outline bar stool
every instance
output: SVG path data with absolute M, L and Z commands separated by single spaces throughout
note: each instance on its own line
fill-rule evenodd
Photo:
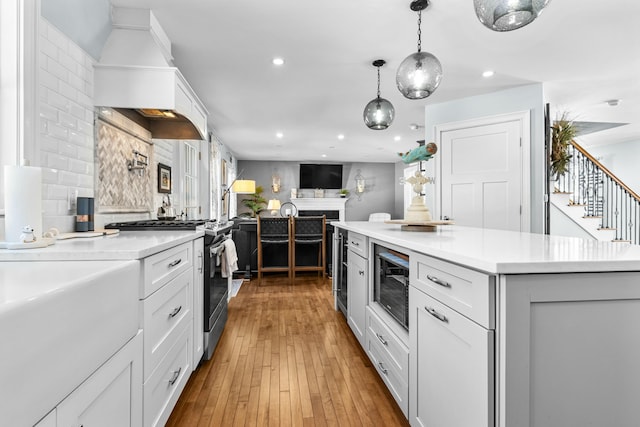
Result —
M 297 271 L 318 271 L 325 278 L 326 260 L 326 215 L 320 216 L 313 216 L 293 217 L 292 234 L 293 234 L 292 255 L 292 272 L 293 280 L 295 283 L 295 276 Z M 318 250 L 317 265 L 297 265 L 296 254 L 296 250 L 298 246 L 309 246 L 316 245 Z
M 291 282 L 291 269 L 292 263 L 291 246 L 291 223 L 289 218 L 273 217 L 265 217 L 263 218 L 258 216 L 257 220 L 257 250 L 258 274 L 259 284 L 261 281 L 263 272 L 287 272 L 289 281 Z M 264 266 L 264 252 L 266 248 L 272 246 L 275 248 L 280 247 L 286 249 L 287 257 L 287 265 L 269 266 Z

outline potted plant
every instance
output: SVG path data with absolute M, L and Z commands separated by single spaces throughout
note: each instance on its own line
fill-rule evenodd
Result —
M 263 209 L 267 201 L 262 195 L 264 190 L 262 186 L 256 186 L 255 193 L 249 195 L 242 200 L 242 204 L 251 211 L 241 215 L 247 215 L 254 219 Z
M 339 190 L 339 196 L 342 198 L 344 198 L 349 194 L 349 190 L 344 188 Z
M 551 128 L 552 130 L 552 142 L 550 158 L 550 173 L 554 175 L 556 180 L 568 172 L 571 158 L 572 156 L 569 152 L 569 148 L 577 133 L 577 129 L 572 121 L 568 119 L 568 115 L 565 111 L 559 119 L 555 121 Z

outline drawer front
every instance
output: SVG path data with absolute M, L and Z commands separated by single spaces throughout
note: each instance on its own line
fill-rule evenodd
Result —
M 169 417 L 191 373 L 191 358 L 189 349 L 191 345 L 190 328 L 185 328 L 177 341 L 161 361 L 157 369 L 143 385 L 144 426 L 163 426 Z
M 375 336 L 368 335 L 366 342 L 366 350 L 368 355 L 382 379 L 391 393 L 406 417 L 408 417 L 408 394 L 409 388 L 406 379 L 404 379 L 402 374 L 397 371 L 395 364 L 388 359 L 387 354 L 382 345 Z
M 380 347 L 384 352 L 388 360 L 395 368 L 403 380 L 408 383 L 408 374 L 409 350 L 400 340 L 382 321 L 370 308 L 367 308 L 367 334 L 372 340 L 376 340 L 380 343 Z
M 193 277 L 191 269 L 184 272 L 143 302 L 144 356 L 144 378 L 147 379 L 187 325 L 191 318 L 192 286 Z
M 356 233 L 349 231 L 348 236 L 348 248 L 355 253 L 365 258 L 368 258 L 368 241 L 366 236 Z
M 144 299 L 159 289 L 170 280 L 191 267 L 193 263 L 192 258 L 192 242 L 183 244 L 151 256 L 144 259 L 144 284 L 140 298 Z
M 416 254 L 410 258 L 410 283 L 418 289 L 433 297 L 486 328 L 495 329 L 495 307 L 494 303 L 495 289 L 495 277 L 423 255 Z

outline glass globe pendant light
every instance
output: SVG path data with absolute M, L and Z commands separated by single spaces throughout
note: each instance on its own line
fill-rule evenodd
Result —
M 538 17 L 550 0 L 474 0 L 474 5 L 476 14 L 480 22 L 488 28 L 495 31 L 502 32 L 514 30 L 522 27 L 530 23 Z
M 383 59 L 378 59 L 372 63 L 377 69 L 377 74 L 378 78 L 377 83 L 377 97 L 368 103 L 365 107 L 363 114 L 364 121 L 367 127 L 376 130 L 383 130 L 388 128 L 393 121 L 395 113 L 393 105 L 387 100 L 380 97 L 380 67 L 386 63 Z
M 429 0 L 415 0 L 410 5 L 411 10 L 418 12 L 418 44 L 417 52 L 413 53 L 403 60 L 398 69 L 396 75 L 396 82 L 399 90 L 407 99 L 422 99 L 431 95 L 438 87 L 442 78 L 442 66 L 438 59 L 430 53 L 421 51 L 421 13 L 429 4 Z

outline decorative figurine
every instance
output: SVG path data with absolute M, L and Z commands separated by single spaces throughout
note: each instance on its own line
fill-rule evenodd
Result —
M 23 227 L 22 232 L 20 236 L 20 241 L 23 243 L 31 243 L 36 241 L 36 238 L 34 234 L 34 229 L 29 225 Z
M 412 199 L 411 203 L 405 214 L 405 221 L 418 221 L 422 222 L 431 221 L 432 218 L 429 210 L 426 206 L 422 194 L 424 185 L 431 180 L 424 176 L 421 171 L 416 171 L 414 175 L 406 179 L 405 182 L 411 184 L 413 190 L 416 194 Z
M 431 142 L 425 145 L 421 145 L 415 148 L 404 153 L 398 153 L 404 163 L 407 164 L 412 163 L 418 161 L 425 161 L 430 159 L 437 151 L 437 144 Z

